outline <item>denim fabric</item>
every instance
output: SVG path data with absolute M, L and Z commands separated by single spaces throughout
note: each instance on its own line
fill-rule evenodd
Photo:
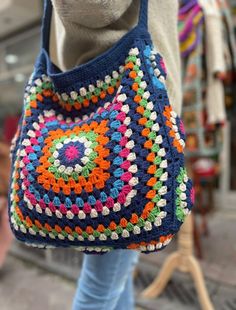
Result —
M 139 253 L 137 251 L 129 250 L 120 250 L 114 250 L 103 255 L 85 255 L 81 272 L 74 300 L 72 310 L 134 310 L 134 298 L 132 274 L 135 266 L 138 260 Z

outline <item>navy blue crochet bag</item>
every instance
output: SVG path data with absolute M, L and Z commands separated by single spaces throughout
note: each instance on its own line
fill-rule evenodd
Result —
M 62 73 L 51 61 L 49 55 L 49 38 L 52 9 L 51 0 L 46 0 L 45 5 L 45 14 L 43 24 L 43 44 L 32 75 L 26 85 L 22 116 L 12 149 L 12 164 L 11 187 L 9 195 L 9 214 L 11 226 L 16 238 L 32 246 L 41 247 L 76 247 L 85 253 L 104 253 L 113 249 L 135 249 L 148 253 L 161 249 L 168 244 L 180 227 L 193 205 L 194 195 L 191 181 L 188 177 L 184 165 L 184 124 L 170 106 L 165 85 L 166 75 L 165 67 L 162 57 L 153 49 L 150 35 L 147 29 L 147 0 L 141 0 L 139 23 L 117 42 L 111 49 L 87 63 Z

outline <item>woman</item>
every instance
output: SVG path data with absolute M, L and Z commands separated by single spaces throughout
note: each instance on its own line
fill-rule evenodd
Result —
M 67 70 L 86 62 L 107 50 L 127 32 L 137 24 L 139 15 L 140 1 L 136 0 L 98 0 L 82 1 L 52 0 L 53 8 L 53 25 L 51 29 L 50 54 L 53 61 L 61 70 Z M 116 250 L 101 256 L 97 255 L 85 255 L 82 269 L 73 305 L 73 310 L 132 310 L 134 306 L 132 275 L 134 267 L 138 260 L 138 252 L 129 250 Z M 181 103 L 179 51 L 177 29 L 177 16 L 178 4 L 177 0 L 150 0 L 148 10 L 148 27 L 152 37 L 154 45 L 163 56 L 166 63 L 168 75 L 168 90 L 171 103 L 176 111 L 180 114 Z

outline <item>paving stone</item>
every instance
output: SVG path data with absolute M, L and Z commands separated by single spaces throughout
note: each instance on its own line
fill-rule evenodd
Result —
M 214 302 L 216 306 L 216 309 L 214 310 L 236 310 L 236 287 L 234 286 L 229 286 L 219 285 L 217 290 L 213 298 L 214 298 Z
M 136 301 L 138 306 L 141 306 L 141 309 L 144 310 L 155 310 L 159 309 L 164 310 L 190 310 L 189 306 L 185 306 L 182 304 L 178 302 L 174 302 L 166 299 L 167 298 L 160 298 L 157 300 L 151 300 L 137 299 Z M 196 306 L 195 308 L 195 305 L 193 309 L 192 307 L 191 310 L 201 310 Z
M 31 264 L 25 263 L 13 257 L 9 256 L 5 267 L 0 277 L 0 310 L 43 310 L 41 309 L 49 310 L 65 310 L 70 309 L 75 289 L 75 285 L 70 281 L 64 279 L 54 274 L 49 273 Z

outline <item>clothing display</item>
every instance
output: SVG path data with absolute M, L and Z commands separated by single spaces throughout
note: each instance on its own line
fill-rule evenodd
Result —
M 179 14 L 179 33 L 182 59 L 184 92 L 183 111 L 183 116 L 186 127 L 187 137 L 186 145 L 187 149 L 187 155 L 191 157 L 202 156 L 213 156 L 218 155 L 222 144 L 220 124 L 224 123 L 226 119 L 224 89 L 223 81 L 215 76 L 218 73 L 225 72 L 226 68 L 226 63 L 224 55 L 223 32 L 221 16 L 216 0 L 206 1 L 201 1 L 193 0 L 181 2 Z
M 109 50 L 86 63 L 64 72 L 52 63 L 48 54 L 52 5 L 50 1 L 46 0 L 43 30 L 43 46 L 35 65 L 34 71 L 26 87 L 24 107 L 18 134 L 12 149 L 12 161 L 13 165 L 9 201 L 9 211 L 12 230 L 18 239 L 36 247 L 57 246 L 75 246 L 80 250 L 87 253 L 103 253 L 115 249 L 132 249 L 148 253 L 160 250 L 169 243 L 184 221 L 193 205 L 194 199 L 194 191 L 184 165 L 185 132 L 183 124 L 180 118 L 170 105 L 165 84 L 166 76 L 166 69 L 163 58 L 154 50 L 147 23 L 148 9 L 148 0 L 142 0 L 138 24 L 117 41 Z

